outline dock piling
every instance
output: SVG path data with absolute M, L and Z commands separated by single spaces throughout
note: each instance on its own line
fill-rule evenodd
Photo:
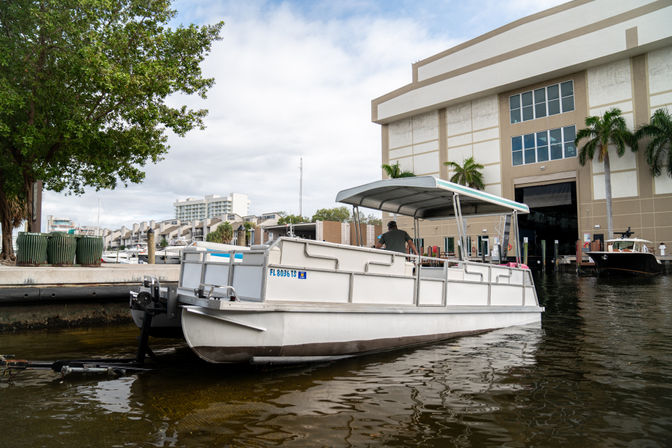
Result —
M 155 264 L 155 236 L 154 231 L 151 227 L 147 232 L 147 236 L 148 244 L 147 242 L 148 250 L 148 263 L 151 264 Z

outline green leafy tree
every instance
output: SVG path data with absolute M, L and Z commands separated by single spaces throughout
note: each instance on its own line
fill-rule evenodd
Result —
M 411 177 L 415 177 L 415 174 L 409 171 L 402 171 L 399 165 L 399 161 L 392 165 L 387 164 L 383 164 L 382 167 L 385 172 L 389 178 L 398 178 Z
M 233 229 L 232 225 L 228 222 L 221 222 L 213 232 L 208 233 L 206 237 L 206 241 L 218 243 L 229 244 L 233 237 Z
M 373 214 L 365 215 L 363 212 L 359 211 L 358 214 L 359 221 L 363 224 L 380 225 L 382 224 L 382 219 L 379 217 Z M 354 221 L 354 217 L 353 215 L 353 219 Z
M 463 161 L 463 165 L 450 161 L 443 164 L 447 166 L 455 173 L 451 176 L 450 181 L 456 183 L 480 190 L 483 190 L 485 187 L 483 179 L 483 175 L 480 170 L 484 169 L 484 166 L 475 162 L 472 156 Z
M 285 215 L 281 217 L 278 221 L 279 226 L 280 225 L 291 224 L 296 224 L 305 222 L 309 222 L 309 218 L 303 216 L 288 214 L 290 215 Z
M 163 237 L 159 244 L 160 248 L 162 248 L 162 249 L 168 246 L 169 245 L 168 242 L 165 237 Z
M 667 109 L 659 109 L 652 116 L 649 123 L 640 127 L 634 136 L 639 140 L 646 138 L 649 139 L 645 151 L 646 159 L 653 175 L 658 176 L 665 170 L 668 176 L 672 177 L 672 116 Z
M 366 222 L 367 224 L 376 225 L 382 225 L 382 219 L 376 215 L 370 214 L 361 222 Z
M 33 198 L 33 184 L 42 182 L 45 189 L 81 194 L 87 186 L 99 189 L 112 189 L 120 182 L 124 184 L 141 182 L 144 177 L 143 165 L 159 161 L 169 148 L 166 141 L 168 130 L 180 136 L 196 127 L 203 128 L 203 119 L 207 112 L 173 104 L 181 100 L 176 94 L 195 94 L 204 97 L 215 80 L 202 77 L 201 64 L 224 24 L 170 28 L 168 24 L 176 13 L 170 7 L 170 0 L 55 0 L 45 1 L 15 0 L 0 2 L 0 192 L 0 211 L 4 229 L 12 220 L 6 212 L 7 202 L 15 198 L 29 205 Z M 11 252 L 11 246 L 3 245 L 3 256 Z M 27 217 L 31 223 L 32 208 L 28 206 Z
M 605 191 L 608 237 L 613 239 L 612 199 L 610 161 L 608 149 L 610 144 L 615 146 L 618 157 L 624 156 L 626 146 L 630 146 L 633 151 L 637 151 L 637 144 L 634 134 L 628 130 L 620 109 L 613 108 L 606 111 L 602 117 L 590 116 L 585 119 L 586 128 L 579 130 L 576 135 L 575 144 L 579 150 L 579 162 L 583 167 L 587 160 L 592 160 L 596 155 L 599 162 L 603 162 L 604 166 Z M 578 145 L 581 140 L 587 140 L 583 146 Z
M 340 207 L 326 209 L 326 208 L 317 210 L 313 216 L 311 220 L 313 222 L 318 221 L 327 221 L 346 222 L 350 220 L 350 213 L 348 208 L 344 206 Z
M 251 234 L 251 230 L 255 228 L 255 224 L 254 223 L 245 221 L 247 222 L 242 223 L 245 229 L 245 232 L 246 246 L 250 240 Z

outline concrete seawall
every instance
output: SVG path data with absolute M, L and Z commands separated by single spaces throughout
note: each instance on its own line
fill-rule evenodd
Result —
M 34 267 L 0 266 L 0 332 L 21 330 L 94 325 L 131 322 L 128 306 L 129 291 L 138 287 L 145 276 L 155 276 L 164 284 L 177 283 L 181 265 L 135 265 L 109 264 L 98 267 Z

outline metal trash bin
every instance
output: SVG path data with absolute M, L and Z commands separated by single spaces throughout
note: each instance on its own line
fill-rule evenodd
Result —
M 83 266 L 101 266 L 101 261 L 104 241 L 102 237 L 86 236 L 80 236 L 77 238 L 76 249 L 76 263 Z
M 19 232 L 17 239 L 17 265 L 22 266 L 38 266 L 47 263 L 47 245 L 48 235 L 39 233 Z
M 49 236 L 47 244 L 47 259 L 49 264 L 60 266 L 72 266 L 75 261 L 77 242 L 75 236 L 61 232 L 52 232 Z

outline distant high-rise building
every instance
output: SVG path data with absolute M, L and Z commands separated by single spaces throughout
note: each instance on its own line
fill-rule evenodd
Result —
M 174 203 L 175 209 L 176 219 L 188 221 L 199 220 L 210 218 L 219 217 L 226 214 L 233 213 L 242 216 L 247 216 L 250 202 L 247 195 L 239 193 L 232 193 L 227 196 L 211 195 L 207 195 L 203 198 L 188 198 L 184 200 L 178 200 Z

